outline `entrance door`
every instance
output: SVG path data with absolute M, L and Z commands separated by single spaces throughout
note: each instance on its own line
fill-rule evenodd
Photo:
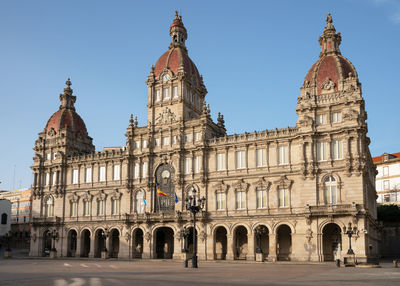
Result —
M 174 244 L 173 243 L 173 231 L 171 228 L 165 227 L 160 227 L 156 232 L 156 258 L 161 259 L 172 259 L 173 253 Z

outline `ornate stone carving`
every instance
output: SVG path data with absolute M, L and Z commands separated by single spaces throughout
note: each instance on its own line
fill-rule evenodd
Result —
M 169 124 L 176 121 L 176 116 L 167 106 L 158 116 L 155 121 L 157 125 L 158 124 Z
M 336 84 L 329 78 L 326 78 L 324 82 L 321 85 L 321 89 L 324 90 L 329 91 L 335 88 Z
M 306 237 L 308 242 L 310 242 L 313 237 L 313 233 L 311 229 L 310 228 L 306 230 Z
M 144 236 L 147 242 L 149 242 L 151 239 L 152 235 L 148 232 L 146 232 L 145 236 Z

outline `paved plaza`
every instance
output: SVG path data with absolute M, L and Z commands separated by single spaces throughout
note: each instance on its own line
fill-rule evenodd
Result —
M 58 259 L 54 260 L 46 259 L 0 259 L 0 285 L 48 285 L 61 286 L 72 285 L 76 286 L 83 285 L 155 285 L 287 285 L 392 285 L 400 285 L 400 268 L 395 268 L 389 263 L 383 263 L 382 268 L 336 268 L 333 263 L 325 264 L 305 264 L 283 263 L 277 264 L 263 263 L 259 264 L 255 263 L 200 262 L 199 269 L 184 268 L 182 263 L 170 261 L 150 260 L 138 260 L 126 261 L 110 260 Z

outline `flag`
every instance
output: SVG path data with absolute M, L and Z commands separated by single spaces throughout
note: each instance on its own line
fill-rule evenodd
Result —
M 147 206 L 147 202 L 144 197 L 144 194 L 143 197 L 143 201 L 145 206 Z
M 157 189 L 157 194 L 165 197 L 168 195 L 162 191 L 158 188 Z
M 175 203 L 178 203 L 179 200 L 177 195 L 175 191 Z

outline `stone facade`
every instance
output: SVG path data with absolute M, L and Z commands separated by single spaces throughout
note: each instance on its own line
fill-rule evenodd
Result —
M 204 102 L 207 91 L 195 65 L 188 56 L 186 47 L 187 31 L 177 13 L 170 29 L 171 43 L 167 52 L 160 57 L 148 76 L 148 121 L 146 126 L 139 126 L 132 116 L 126 133 L 126 147 L 108 148 L 101 152 L 96 152 L 82 120 L 75 111 L 70 80 L 60 98 L 62 103 L 59 110 L 51 118 L 35 144 L 33 196 L 33 231 L 30 256 L 41 256 L 52 242 L 48 232 L 55 229 L 58 233 L 55 244 L 59 256 L 146 258 L 182 259 L 191 255 L 193 237 L 192 220 L 183 203 L 194 188 L 200 197 L 205 196 L 207 200 L 204 210 L 200 213 L 197 229 L 199 259 L 238 259 L 255 260 L 255 252 L 259 246 L 266 260 L 319 261 L 333 260 L 334 256 L 343 257 L 348 248 L 348 239 L 342 229 L 350 222 L 358 228 L 351 242 L 357 258 L 361 262 L 376 254 L 377 244 L 375 172 L 368 145 L 366 114 L 357 73 L 352 63 L 342 56 L 339 48 L 341 37 L 332 24 L 332 18 L 328 15 L 325 29 L 319 40 L 322 49 L 319 60 L 308 71 L 297 102 L 298 121 L 294 127 L 231 135 L 226 135 L 224 118 L 220 114 L 216 123 L 211 119 L 209 106 Z M 188 244 L 189 254 L 182 251 L 184 243 L 181 232 L 186 226 L 189 230 Z M 257 237 L 255 230 L 259 226 L 265 227 L 261 235 Z M 160 189 L 166 196 L 157 195 Z

